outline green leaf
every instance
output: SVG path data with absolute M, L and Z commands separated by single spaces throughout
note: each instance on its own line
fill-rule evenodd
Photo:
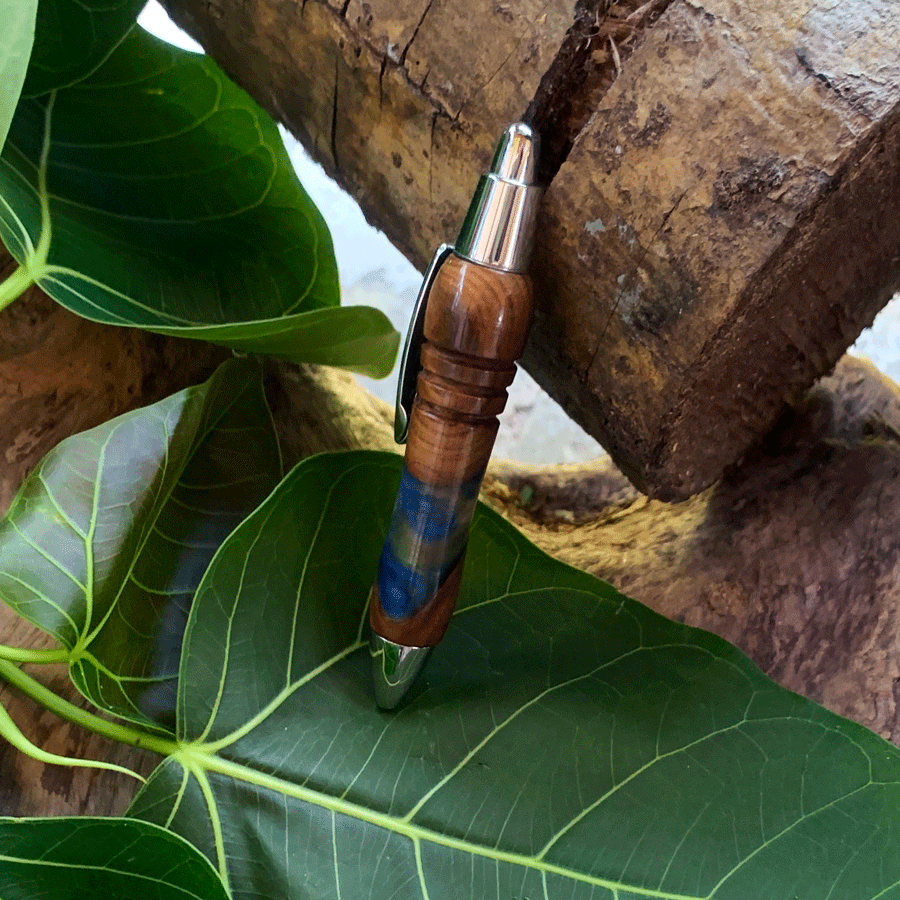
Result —
M 180 670 L 177 748 L 138 794 L 131 813 L 173 827 L 218 863 L 236 898 L 422 898 L 426 900 L 585 900 L 790 898 L 794 900 L 869 900 L 900 897 L 900 752 L 876 736 L 773 684 L 737 650 L 714 636 L 670 622 L 595 579 L 547 557 L 498 516 L 481 507 L 473 529 L 458 612 L 404 708 L 380 713 L 373 704 L 366 636 L 366 601 L 396 487 L 399 461 L 388 454 L 321 455 L 302 463 L 228 539 L 209 566 L 191 612 Z
M 0 21 L 5 23 L 5 28 L 0 46 L 0 151 L 3 148 L 24 81 L 34 40 L 37 0 L 0 0 Z
M 181 838 L 157 826 L 131 819 L 77 817 L 46 819 L 0 819 L 0 895 L 6 900 L 73 900 L 83 898 L 110 900 L 228 900 L 221 880 L 206 859 Z
M 207 57 L 175 48 L 135 27 L 96 70 L 81 82 L 20 103 L 0 163 L 0 237 L 31 278 L 62 305 L 87 318 L 106 323 L 136 326 L 165 334 L 199 338 L 296 361 L 332 364 L 380 377 L 390 372 L 399 338 L 383 313 L 365 307 L 339 307 L 338 277 L 330 237 L 323 219 L 298 182 L 272 120 Z
M 37 13 L 37 25 L 34 48 L 23 92 L 25 96 L 36 96 L 79 81 L 100 65 L 133 26 L 147 0 L 40 0 Z
M 259 363 L 249 359 L 226 362 L 206 384 L 188 389 L 151 406 L 130 413 L 64 441 L 46 457 L 24 483 L 0 525 L 0 596 L 19 613 L 57 638 L 67 648 L 72 680 L 92 702 L 136 722 L 172 725 L 180 647 L 191 599 L 213 554 L 232 529 L 265 498 L 280 478 L 279 448 L 262 389 Z

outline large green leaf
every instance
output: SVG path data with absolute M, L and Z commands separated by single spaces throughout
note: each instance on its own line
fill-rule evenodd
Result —
M 481 508 L 473 530 L 458 613 L 404 709 L 381 713 L 374 706 L 365 636 L 365 605 L 399 472 L 393 456 L 362 453 L 318 456 L 298 466 L 262 506 L 230 536 L 211 563 L 192 608 L 180 670 L 177 746 L 134 801 L 132 814 L 171 826 L 218 862 L 236 898 L 487 900 L 634 900 L 648 897 L 672 900 L 873 900 L 900 897 L 900 753 L 878 737 L 773 684 L 737 650 L 713 636 L 666 620 L 593 578 L 546 557 L 497 515 Z
M 223 884 L 209 862 L 184 840 L 157 826 L 131 819 L 85 818 L 0 819 L 0 895 L 6 900 L 83 900 L 90 898 L 114 900 L 227 900 Z
M 320 214 L 298 183 L 274 123 L 245 93 L 231 83 L 210 59 L 168 45 L 135 27 L 92 74 L 76 84 L 20 102 L 0 164 L 0 237 L 31 278 L 62 305 L 89 319 L 201 339 L 298 361 L 334 364 L 379 377 L 389 373 L 399 339 L 384 314 L 365 307 L 338 307 L 338 279 L 330 237 Z
M 0 597 L 21 614 L 56 637 L 67 648 L 73 681 L 95 703 L 134 721 L 172 724 L 180 645 L 192 596 L 215 550 L 235 526 L 261 502 L 279 481 L 281 465 L 277 440 L 264 396 L 258 362 L 236 359 L 225 364 L 205 383 L 65 440 L 48 455 L 25 482 L 0 525 Z
M 34 40 L 37 0 L 0 0 L 0 22 L 4 22 L 4 29 L 0 43 L 0 150 L 2 150 L 24 81 Z
M 133 26 L 147 0 L 40 0 L 37 15 L 37 27 L 33 52 L 23 93 L 27 96 L 36 96 L 79 81 L 100 65 Z

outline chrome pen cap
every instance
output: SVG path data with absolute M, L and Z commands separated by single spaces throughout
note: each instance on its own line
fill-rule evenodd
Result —
M 542 190 L 536 183 L 536 173 L 539 139 L 530 127 L 521 122 L 509 126 L 499 141 L 490 170 L 481 177 L 454 248 L 457 254 L 467 260 L 501 270 L 522 273 L 527 268 L 534 236 L 535 222 Z

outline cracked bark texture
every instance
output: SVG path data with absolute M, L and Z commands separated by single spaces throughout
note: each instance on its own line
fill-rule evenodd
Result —
M 636 486 L 658 499 L 683 499 L 710 485 L 771 427 L 786 406 L 831 368 L 900 282 L 900 22 L 893 0 L 746 4 L 727 0 L 550 0 L 341 0 L 163 0 L 172 15 L 356 197 L 367 216 L 421 268 L 438 242 L 454 238 L 475 183 L 504 124 L 526 115 L 544 135 L 547 194 L 539 226 L 535 263 L 537 314 L 524 365 L 585 429 L 599 439 Z

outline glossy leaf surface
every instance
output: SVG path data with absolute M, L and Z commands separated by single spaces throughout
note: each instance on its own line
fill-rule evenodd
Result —
M 81 80 L 101 64 L 133 26 L 147 0 L 40 0 L 37 13 L 37 25 L 33 55 L 28 70 L 24 91 L 25 96 L 36 96 Z
M 25 78 L 34 39 L 37 0 L 0 0 L 0 20 L 3 24 L 3 31 L 0 40 L 0 151 L 2 151 L 9 126 L 13 116 Z
M 634 900 L 640 898 L 743 900 L 754 898 L 870 900 L 900 897 L 900 753 L 882 739 L 769 682 L 740 652 L 713 636 L 666 620 L 595 579 L 548 558 L 499 517 L 481 508 L 474 525 L 459 610 L 404 708 L 388 714 L 374 708 L 365 636 L 366 602 L 397 482 L 399 459 L 380 453 L 316 456 L 297 467 L 262 506 L 231 535 L 210 565 L 192 608 L 180 673 L 178 722 L 180 746 L 136 797 L 133 814 L 170 825 L 218 862 L 236 897 L 460 900 Z
M 339 307 L 338 279 L 330 237 L 321 216 L 298 183 L 274 123 L 244 92 L 231 83 L 209 58 L 173 47 L 134 27 L 99 66 L 78 83 L 20 102 L 0 164 L 0 238 L 43 290 L 69 309 L 93 320 L 201 339 L 298 361 L 332 364 L 377 376 L 388 374 L 399 339 L 384 314 L 366 307 Z
M 53 635 L 68 649 L 73 682 L 96 704 L 138 722 L 173 724 L 175 689 L 181 642 L 191 599 L 213 554 L 232 529 L 264 499 L 280 479 L 279 448 L 263 393 L 259 363 L 236 359 L 223 365 L 207 383 L 181 392 L 151 406 L 127 414 L 64 441 L 46 457 L 24 483 L 0 525 L 0 597 L 22 615 Z
M 186 842 L 164 829 L 133 819 L 85 818 L 0 819 L 0 895 L 6 900 L 71 900 L 75 898 L 101 898 L 111 900 L 225 900 L 227 896 L 218 876 L 207 860 Z

